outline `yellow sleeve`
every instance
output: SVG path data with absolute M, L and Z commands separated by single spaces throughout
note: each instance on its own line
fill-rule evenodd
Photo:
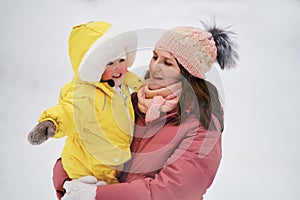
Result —
M 48 120 L 52 122 L 53 122 L 56 127 L 56 132 L 54 137 L 59 138 L 67 135 L 76 131 L 73 118 L 73 85 L 74 84 L 70 83 L 64 86 L 61 90 L 58 104 L 44 111 L 40 117 L 38 121 L 40 122 Z

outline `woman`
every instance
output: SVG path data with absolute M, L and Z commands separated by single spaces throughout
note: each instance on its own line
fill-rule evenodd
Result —
M 221 158 L 221 134 L 224 127 L 222 106 L 219 100 L 217 89 L 209 82 L 205 80 L 205 73 L 209 71 L 214 63 L 218 62 L 221 69 L 233 67 L 238 56 L 233 42 L 230 38 L 231 33 L 215 26 L 211 27 L 206 26 L 206 31 L 191 27 L 179 27 L 169 30 L 160 38 L 155 47 L 149 67 L 149 78 L 137 93 L 132 94 L 132 99 L 136 116 L 135 135 L 131 146 L 132 158 L 126 165 L 119 177 L 121 183 L 102 186 L 97 186 L 97 179 L 90 176 L 70 181 L 63 169 L 59 159 L 55 165 L 53 179 L 56 190 L 62 194 L 66 191 L 63 199 L 90 199 L 113 200 L 119 199 L 150 200 L 163 200 L 167 199 L 178 200 L 186 199 L 191 200 L 201 199 L 213 181 L 219 166 Z

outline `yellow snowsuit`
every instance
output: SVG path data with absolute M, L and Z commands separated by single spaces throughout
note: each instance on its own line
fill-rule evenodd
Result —
M 39 122 L 49 120 L 55 124 L 56 128 L 55 138 L 59 138 L 64 136 L 68 136 L 62 154 L 62 160 L 63 166 L 70 178 L 74 179 L 88 175 L 93 175 L 99 180 L 105 181 L 109 184 L 118 182 L 116 175 L 116 170 L 122 169 L 122 164 L 131 158 L 130 148 L 131 140 L 133 135 L 134 119 L 134 113 L 131 101 L 129 89 L 135 90 L 141 85 L 143 80 L 139 77 L 130 72 L 127 72 L 121 88 L 108 86 L 108 83 L 82 81 L 78 76 L 78 67 L 85 53 L 97 38 L 101 37 L 110 27 L 109 23 L 101 22 L 94 22 L 78 26 L 73 28 L 69 41 L 70 46 L 69 50 L 71 61 L 75 75 L 71 83 L 67 84 L 62 88 L 58 104 L 42 113 Z

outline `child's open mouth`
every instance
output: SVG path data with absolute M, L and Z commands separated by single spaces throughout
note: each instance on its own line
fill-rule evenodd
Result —
M 119 74 L 111 76 L 114 78 L 120 78 L 122 75 L 122 73 Z

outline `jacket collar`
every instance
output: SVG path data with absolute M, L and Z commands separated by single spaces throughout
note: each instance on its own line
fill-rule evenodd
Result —
M 121 92 L 126 91 L 128 90 L 124 88 L 129 88 L 133 91 L 137 91 L 143 83 L 144 79 L 133 73 L 128 71 L 125 76 L 123 82 L 121 86 Z M 98 82 L 96 85 L 96 87 L 100 89 L 108 95 L 110 96 L 114 93 L 115 87 L 113 87 L 109 86 L 109 84 L 105 82 Z

